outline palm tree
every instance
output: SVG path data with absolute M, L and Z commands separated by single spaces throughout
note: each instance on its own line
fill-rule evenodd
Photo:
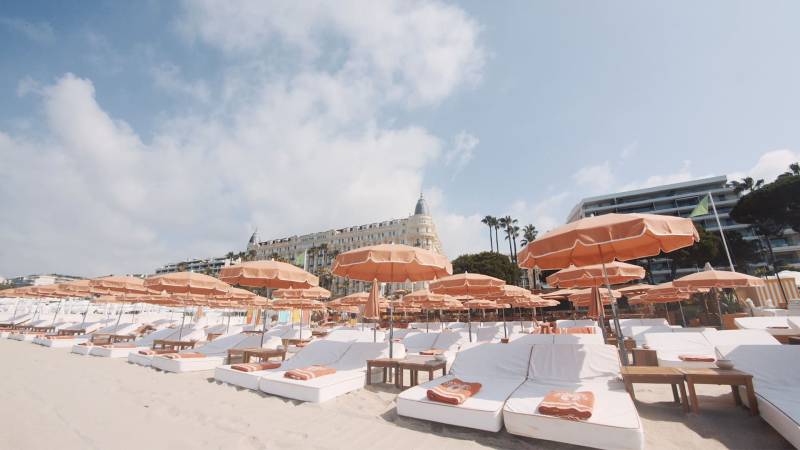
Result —
M 521 241 L 521 246 L 525 246 L 534 241 L 538 235 L 538 231 L 534 225 L 528 224 L 522 230 L 523 234 L 523 238 Z
M 499 219 L 495 217 L 491 217 L 490 228 L 494 228 L 495 236 L 495 252 L 496 250 L 499 254 L 499 242 L 498 231 L 500 227 Z
M 731 181 L 730 183 L 735 193 L 738 194 L 751 192 L 758 189 L 763 185 L 764 181 L 763 179 L 755 180 L 751 177 L 746 177 L 739 181 Z
M 515 263 L 517 260 L 517 238 L 519 237 L 520 227 L 515 225 L 513 226 L 512 226 L 509 233 L 512 239 L 513 245 L 513 252 L 512 259 Z
M 492 230 L 493 226 L 492 223 L 494 219 L 492 216 L 486 215 L 481 221 L 481 222 L 489 227 L 490 247 L 490 251 L 494 251 L 493 243 L 492 238 Z
M 514 219 L 510 216 L 506 216 L 499 219 L 499 224 L 506 232 L 506 238 L 509 242 L 510 255 L 513 259 L 514 251 L 512 245 L 512 240 L 511 236 L 513 232 L 513 228 L 517 222 L 517 219 Z
M 800 163 L 795 162 L 797 163 L 792 163 L 789 167 L 789 171 L 786 172 L 777 177 L 780 178 L 778 179 L 790 176 L 800 176 Z

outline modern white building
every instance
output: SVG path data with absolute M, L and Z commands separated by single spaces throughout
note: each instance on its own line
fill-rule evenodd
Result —
M 247 246 L 247 252 L 253 260 L 276 259 L 288 261 L 321 277 L 320 284 L 331 290 L 335 296 L 367 289 L 365 283 L 329 276 L 333 260 L 337 254 L 364 246 L 393 243 L 420 247 L 442 254 L 442 247 L 432 218 L 424 198 L 421 194 L 414 208 L 414 214 L 405 218 L 389 220 L 269 240 L 259 241 L 258 235 L 254 233 Z M 422 285 L 412 286 L 409 282 L 404 288 L 416 288 Z
M 155 270 L 156 275 L 161 274 L 186 271 L 206 274 L 214 276 L 218 275 L 221 268 L 241 262 L 240 258 L 218 257 L 193 259 L 167 264 Z
M 728 183 L 727 176 L 712 177 L 665 185 L 586 198 L 573 207 L 567 219 L 570 222 L 585 217 L 610 213 L 651 213 L 687 217 L 707 194 L 711 194 L 716 206 L 723 232 L 739 232 L 746 240 L 761 240 L 749 225 L 736 223 L 728 215 L 737 202 L 739 196 Z M 780 239 L 771 240 L 776 259 L 781 264 L 800 267 L 800 235 L 790 230 Z M 671 261 L 666 258 L 653 259 L 652 270 L 656 282 L 667 281 L 671 271 L 669 265 Z M 719 228 L 710 206 L 708 215 L 694 217 L 693 221 L 709 232 L 718 233 Z M 697 270 L 695 268 L 679 268 L 678 273 L 683 274 Z
M 8 279 L 7 281 L 16 287 L 49 285 L 82 279 L 81 277 L 57 274 L 32 274 Z

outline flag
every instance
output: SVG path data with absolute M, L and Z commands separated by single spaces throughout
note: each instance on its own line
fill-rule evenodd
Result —
M 690 218 L 698 216 L 707 215 L 709 212 L 709 203 L 710 199 L 708 193 L 698 204 L 690 214 L 689 216 Z

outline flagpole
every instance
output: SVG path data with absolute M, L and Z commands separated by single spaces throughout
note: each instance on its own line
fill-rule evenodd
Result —
M 712 194 L 708 191 L 708 196 L 710 200 L 716 221 L 718 225 L 718 229 L 722 239 L 723 244 L 729 264 L 731 271 L 735 272 L 734 266 L 727 244 L 725 236 L 721 224 Z

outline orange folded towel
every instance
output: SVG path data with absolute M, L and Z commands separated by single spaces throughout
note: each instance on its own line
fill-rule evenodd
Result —
M 679 355 L 679 360 L 687 362 L 714 362 L 715 360 L 714 356 L 698 355 Z
M 284 375 L 284 377 L 297 380 L 308 380 L 319 377 L 336 373 L 336 369 L 318 365 L 311 366 L 300 369 L 295 369 L 287 371 Z
M 459 379 L 452 379 L 441 384 L 427 391 L 427 398 L 430 400 L 455 405 L 459 405 L 463 403 L 470 397 L 479 392 L 482 387 L 481 383 L 473 383 L 465 382 Z
M 119 343 L 115 343 L 111 345 L 111 347 L 116 348 L 135 348 L 136 346 L 135 344 L 128 342 L 121 342 Z
M 184 359 L 199 358 L 203 358 L 207 356 L 201 353 L 168 353 L 159 355 L 169 359 Z
M 544 398 L 538 407 L 538 412 L 541 414 L 563 418 L 571 420 L 586 420 L 591 418 L 595 400 L 593 392 L 587 391 L 572 392 L 562 391 L 550 391 Z
M 595 334 L 595 327 L 568 327 L 560 329 L 560 334 Z
M 420 355 L 431 356 L 436 355 L 440 355 L 444 353 L 444 351 L 440 349 L 428 349 L 430 350 L 426 350 L 420 351 Z
M 142 355 L 153 356 L 151 355 L 156 355 L 157 353 L 156 351 L 148 349 L 149 350 L 140 350 L 138 353 Z
M 250 372 L 266 370 L 278 368 L 281 366 L 281 363 L 275 362 L 263 362 L 259 363 L 253 363 L 235 364 L 231 366 L 231 369 L 246 372 Z

